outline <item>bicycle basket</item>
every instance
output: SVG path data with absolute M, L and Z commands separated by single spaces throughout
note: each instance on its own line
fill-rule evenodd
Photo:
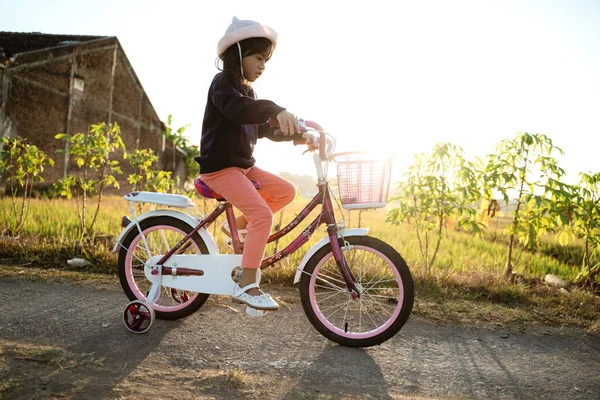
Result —
M 368 209 L 381 208 L 386 206 L 391 175 L 391 157 L 380 158 L 365 152 L 348 152 L 334 155 L 334 158 L 337 165 L 337 175 L 340 198 L 343 208 L 350 210 L 357 209 Z

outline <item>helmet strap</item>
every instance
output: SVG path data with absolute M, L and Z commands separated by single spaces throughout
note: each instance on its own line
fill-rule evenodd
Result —
M 241 75 L 244 80 L 246 79 L 244 75 L 243 66 L 242 64 L 243 60 L 242 54 L 241 47 L 239 42 L 236 42 L 238 49 L 239 56 L 240 60 L 240 63 Z

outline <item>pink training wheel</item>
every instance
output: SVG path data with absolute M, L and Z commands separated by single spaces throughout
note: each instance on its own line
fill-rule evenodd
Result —
M 126 328 L 133 333 L 140 334 L 146 333 L 152 325 L 155 319 L 155 314 L 153 309 L 148 303 L 136 300 L 126 305 L 123 316 Z

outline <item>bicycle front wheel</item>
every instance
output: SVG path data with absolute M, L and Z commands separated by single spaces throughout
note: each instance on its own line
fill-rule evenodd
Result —
M 394 336 L 407 321 L 412 310 L 414 298 L 414 286 L 411 274 L 404 260 L 396 250 L 386 243 L 376 238 L 365 236 L 351 236 L 343 239 L 348 243 L 343 253 L 349 268 L 356 279 L 356 286 L 360 295 L 353 297 L 349 291 L 333 256 L 331 245 L 327 245 L 310 258 L 303 272 L 300 284 L 300 294 L 303 308 L 310 322 L 322 335 L 339 344 L 352 347 L 367 347 L 380 344 Z
M 152 283 L 145 277 L 144 268 L 145 262 L 151 257 L 165 254 L 191 231 L 192 227 L 177 218 L 166 216 L 157 216 L 145 219 L 140 222 L 143 238 L 136 226 L 128 233 L 122 243 L 119 254 L 118 269 L 121 286 L 129 299 L 145 301 Z M 162 286 L 159 297 L 152 306 L 158 319 L 174 320 L 185 317 L 195 312 L 205 303 L 210 295 L 187 291 Z M 179 249 L 175 254 L 208 254 L 207 246 L 197 232 L 190 240 Z

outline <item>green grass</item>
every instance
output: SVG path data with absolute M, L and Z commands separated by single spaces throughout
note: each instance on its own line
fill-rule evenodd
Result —
M 66 259 L 82 256 L 94 264 L 85 270 L 90 272 L 115 273 L 116 257 L 108 251 L 121 230 L 120 223 L 122 216 L 129 215 L 129 204 L 119 196 L 113 196 L 104 198 L 94 231 L 95 235 L 111 235 L 113 240 L 106 244 L 102 242 L 84 243 L 79 240 L 79 222 L 74 200 L 58 199 L 32 199 L 31 208 L 20 238 L 16 240 L 5 237 L 1 237 L 0 259 L 18 263 L 27 263 L 39 267 L 65 268 Z M 459 273 L 478 273 L 483 272 L 497 277 L 503 272 L 507 253 L 506 238 L 500 231 L 495 241 L 490 239 L 492 232 L 485 238 L 479 238 L 467 233 L 451 231 L 445 233 L 434 266 L 435 275 L 444 277 Z M 540 251 L 530 252 L 516 246 L 514 262 L 516 271 L 521 274 L 541 278 L 549 272 L 565 279 L 572 279 L 579 271 L 583 251 L 581 246 L 560 247 L 550 238 L 544 238 Z M 360 214 L 360 226 L 370 228 L 370 234 L 387 242 L 399 251 L 413 270 L 418 274 L 423 264 L 416 232 L 405 226 L 394 226 L 384 223 L 386 210 L 371 210 Z M 302 250 L 282 261 L 280 268 L 272 268 L 271 277 L 276 280 L 290 277 L 306 251 L 325 235 L 324 227 L 320 227 Z M 282 226 L 288 223 L 306 203 L 307 199 L 300 199 L 283 211 Z M 224 220 L 222 215 L 209 230 L 215 237 L 222 252 L 228 252 L 223 236 L 218 229 Z M 292 241 L 316 215 L 316 210 L 305 222 L 277 244 L 277 248 L 281 249 Z M 355 211 L 346 215 L 346 226 L 358 227 L 359 213 Z M 208 213 L 216 202 L 194 199 L 201 211 Z M 9 214 L 10 198 L 2 198 L 0 202 L 0 217 Z M 275 244 L 269 244 L 266 253 L 271 254 L 275 249 Z M 279 224 L 279 215 L 275 215 L 275 224 Z M 94 204 L 94 197 L 88 203 Z M 490 230 L 494 230 L 493 222 Z
M 537 321 L 583 327 L 594 330 L 600 329 L 600 302 L 598 297 L 589 292 L 576 290 L 566 295 L 558 290 L 546 287 L 541 280 L 550 272 L 570 281 L 578 273 L 582 255 L 582 246 L 573 245 L 564 248 L 555 243 L 552 237 L 544 237 L 540 249 L 534 253 L 517 246 L 515 253 L 515 271 L 524 278 L 517 285 L 502 279 L 507 253 L 507 239 L 499 228 L 494 238 L 494 224 L 486 237 L 479 238 L 467 233 L 454 231 L 445 232 L 431 276 L 424 273 L 416 232 L 405 226 L 394 226 L 384 223 L 386 210 L 373 210 L 360 213 L 360 226 L 370 228 L 370 235 L 382 239 L 397 249 L 407 262 L 415 278 L 416 296 L 415 314 L 434 319 L 457 321 L 486 321 L 499 324 Z M 36 279 L 81 281 L 87 279 L 116 282 L 117 256 L 111 252 L 112 242 L 105 246 L 102 242 L 81 242 L 78 238 L 78 220 L 74 201 L 64 200 L 33 199 L 29 216 L 20 239 L 0 237 L 0 262 L 7 264 L 20 264 L 19 268 L 0 268 L 0 277 L 28 275 Z M 129 215 L 129 205 L 120 196 L 104 198 L 95 233 L 117 237 L 121 230 L 120 222 L 123 215 Z M 325 229 L 322 225 L 302 249 L 265 271 L 263 282 L 291 284 L 297 266 L 308 249 L 325 235 Z M 297 201 L 284 210 L 281 222 L 282 227 L 290 222 L 306 203 L 306 199 Z M 229 252 L 219 228 L 224 219 L 223 215 L 209 230 L 215 237 L 221 252 Z M 278 250 L 290 243 L 317 214 L 315 210 L 305 222 L 277 244 Z M 74 268 L 67 265 L 66 260 L 80 256 L 91 262 L 90 266 Z M 355 211 L 345 215 L 347 227 L 359 227 L 359 213 Z M 194 199 L 199 209 L 207 214 L 217 202 Z M 0 199 L 0 215 L 10 207 L 10 198 Z M 272 254 L 276 245 L 270 244 L 265 253 Z M 280 223 L 279 215 L 275 215 L 275 224 Z

